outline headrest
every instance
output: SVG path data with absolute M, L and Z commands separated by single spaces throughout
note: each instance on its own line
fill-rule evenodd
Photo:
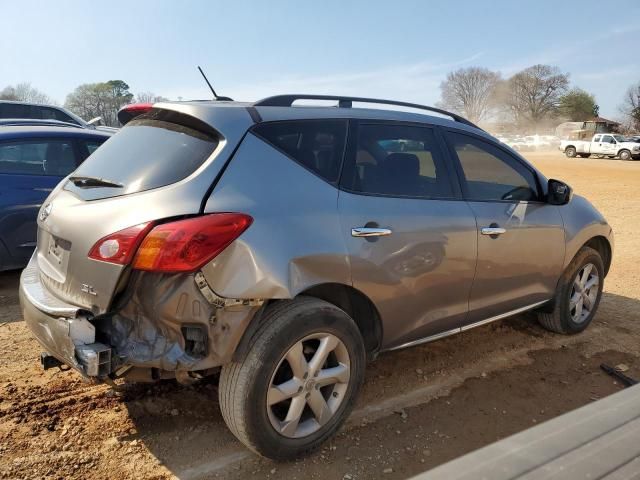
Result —
M 403 153 L 391 153 L 384 159 L 383 167 L 386 174 L 396 175 L 404 177 L 418 177 L 420 173 L 420 163 L 419 159 L 415 154 Z

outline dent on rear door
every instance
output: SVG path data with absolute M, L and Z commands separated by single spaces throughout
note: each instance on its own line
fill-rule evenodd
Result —
M 463 325 L 467 317 L 469 296 L 475 270 L 477 241 L 475 217 L 466 202 L 451 200 L 408 199 L 359 195 L 341 191 L 339 201 L 343 235 L 349 251 L 354 287 L 362 291 L 375 303 L 383 322 L 385 349 L 407 342 L 457 328 Z M 352 237 L 351 228 L 362 227 L 373 221 L 381 227 L 391 229 L 393 233 L 389 236 L 370 239 Z

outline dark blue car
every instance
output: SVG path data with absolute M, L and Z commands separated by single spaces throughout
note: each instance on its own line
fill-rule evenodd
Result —
M 36 219 L 40 206 L 53 188 L 95 150 L 110 137 L 110 133 L 67 126 L 29 125 L 14 126 L 5 124 L 0 126 L 0 271 L 24 267 L 28 261 L 36 244 L 37 228 Z

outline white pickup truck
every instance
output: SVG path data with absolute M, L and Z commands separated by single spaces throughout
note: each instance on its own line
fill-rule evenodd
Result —
M 593 155 L 599 155 L 605 157 L 619 157 L 621 160 L 640 159 L 640 144 L 633 142 L 627 142 L 624 136 L 616 134 L 595 134 L 591 141 L 577 140 L 563 140 L 560 144 L 559 149 L 565 153 L 567 157 L 572 158 L 578 156 L 587 158 Z

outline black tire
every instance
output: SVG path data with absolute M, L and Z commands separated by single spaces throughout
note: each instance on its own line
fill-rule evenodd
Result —
M 234 435 L 249 448 L 260 455 L 276 460 L 290 460 L 306 454 L 317 448 L 337 431 L 349 414 L 363 380 L 366 361 L 364 343 L 356 324 L 345 312 L 330 303 L 311 297 L 299 297 L 293 300 L 281 301 L 267 308 L 261 320 L 261 324 L 251 338 L 243 358 L 225 365 L 222 369 L 219 388 L 219 401 L 224 420 Z M 274 374 L 285 354 L 301 339 L 319 332 L 335 336 L 343 343 L 349 356 L 350 374 L 342 400 L 330 419 L 316 431 L 306 436 L 291 438 L 280 433 L 271 423 L 267 395 Z
M 631 159 L 631 152 L 628 150 L 621 150 L 618 155 L 621 160 L 625 160 L 626 161 Z
M 589 247 L 582 247 L 565 270 L 558 283 L 552 311 L 537 311 L 538 322 L 546 329 L 555 333 L 568 334 L 575 334 L 583 331 L 591 322 L 597 310 L 601 298 L 604 278 L 604 266 L 600 254 L 595 250 Z M 595 301 L 588 316 L 579 322 L 574 321 L 572 317 L 570 303 L 574 280 L 580 271 L 588 264 L 592 264 L 596 268 L 599 279 Z
M 568 158 L 572 158 L 576 157 L 577 152 L 575 147 L 571 146 L 568 146 L 565 150 L 565 154 Z

